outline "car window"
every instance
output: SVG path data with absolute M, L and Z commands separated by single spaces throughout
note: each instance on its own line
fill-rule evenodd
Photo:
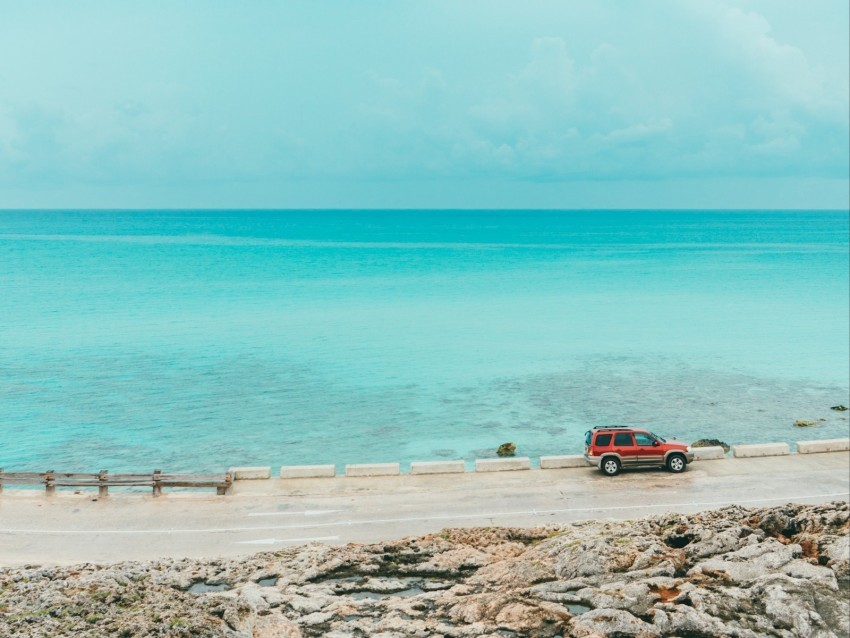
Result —
M 653 433 L 650 434 L 657 439 L 662 442 L 666 442 L 666 440 L 665 438 L 660 436 Z
M 640 446 L 652 446 L 655 440 L 649 435 L 645 433 L 635 433 L 636 444 Z
M 608 434 L 599 434 L 596 439 L 596 445 L 598 446 L 605 447 L 609 446 L 611 441 L 612 436 L 609 432 Z
M 634 446 L 634 440 L 631 433 L 616 433 L 614 439 L 614 446 Z
M 592 432 L 587 430 L 585 438 L 585 444 L 586 446 L 590 446 L 591 442 Z

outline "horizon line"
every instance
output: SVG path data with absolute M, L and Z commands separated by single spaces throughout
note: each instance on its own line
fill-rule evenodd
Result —
M 0 212 L 146 212 L 150 211 L 181 212 L 201 211 L 212 212 L 239 212 L 243 211 L 262 212 L 359 212 L 363 211 L 386 212 L 560 212 L 728 212 L 850 212 L 850 208 L 818 207 L 807 208 L 795 207 L 772 207 L 768 208 L 756 207 L 730 207 L 720 208 L 698 207 L 621 207 L 589 208 L 585 207 L 573 208 L 540 207 L 520 208 L 501 207 L 497 208 L 485 207 L 389 207 L 380 207 L 61 207 L 0 207 Z

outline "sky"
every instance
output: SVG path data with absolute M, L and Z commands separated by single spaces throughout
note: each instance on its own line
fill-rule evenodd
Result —
M 212 0 L 0 0 L 0 208 L 850 208 L 850 4 L 845 0 L 639 0 L 504 1 L 500 0 L 254 0 L 247 2 Z

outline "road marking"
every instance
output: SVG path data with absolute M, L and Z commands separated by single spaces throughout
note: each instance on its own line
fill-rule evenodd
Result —
M 309 517 L 341 512 L 342 510 L 307 510 L 302 512 L 293 511 L 265 512 L 254 512 L 248 513 L 248 517 L 289 516 L 305 516 Z
M 259 545 L 270 545 L 278 543 L 303 543 L 321 541 L 332 541 L 339 540 L 340 536 L 324 536 L 322 537 L 303 538 L 281 539 L 272 538 L 266 539 L 261 539 L 246 541 L 238 541 L 234 544 Z
M 597 513 L 609 511 L 640 510 L 665 508 L 693 507 L 698 508 L 733 505 L 779 502 L 787 503 L 807 499 L 829 499 L 839 497 L 845 498 L 850 497 L 850 492 L 801 495 L 759 499 L 741 499 L 733 501 L 710 501 L 631 505 L 623 506 L 564 508 L 556 509 L 474 513 L 359 520 L 353 520 L 273 526 L 221 528 L 125 530 L 98 530 L 90 529 L 80 530 L 0 529 L 0 534 L 78 534 L 83 535 L 160 534 L 230 533 L 291 530 L 341 526 L 364 525 L 411 522 L 502 518 L 514 516 L 535 516 L 571 513 Z

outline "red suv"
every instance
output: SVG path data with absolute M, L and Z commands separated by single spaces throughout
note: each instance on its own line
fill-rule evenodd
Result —
M 606 426 L 594 428 L 586 433 L 584 455 L 586 461 L 600 469 L 605 475 L 612 476 L 617 475 L 623 468 L 652 466 L 665 467 L 670 471 L 677 473 L 685 471 L 687 464 L 693 461 L 694 456 L 688 444 L 678 441 L 665 439 L 648 431 L 634 428 Z

